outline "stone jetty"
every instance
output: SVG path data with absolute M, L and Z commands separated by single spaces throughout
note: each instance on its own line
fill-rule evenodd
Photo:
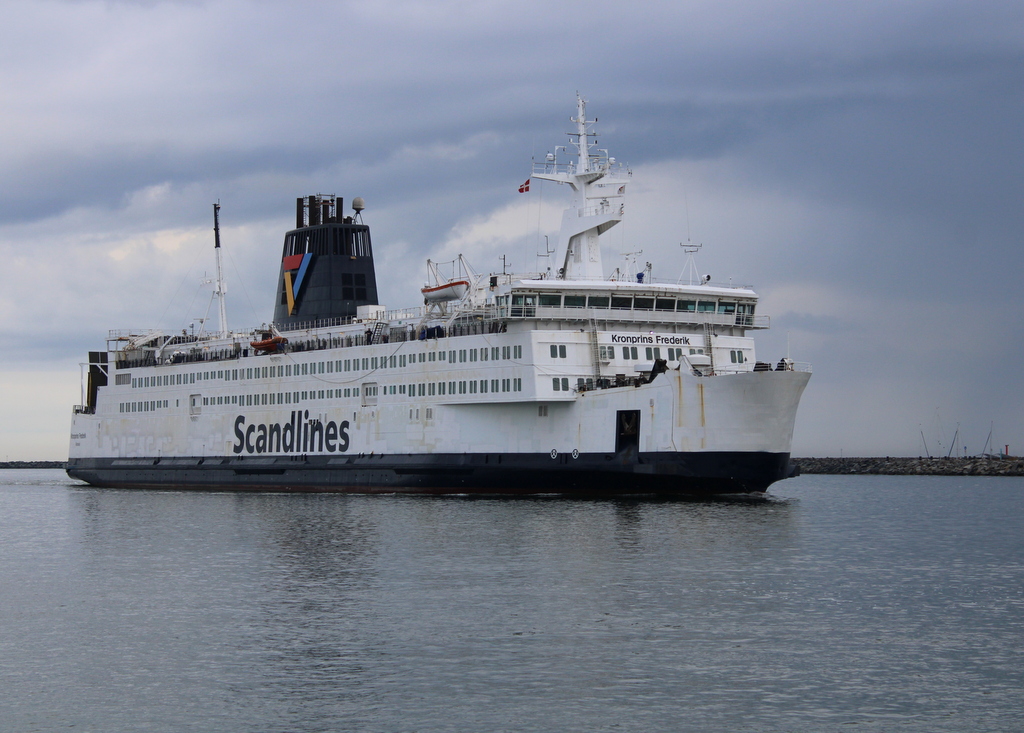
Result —
M 1024 476 L 1024 458 L 1010 456 L 1003 458 L 971 457 L 964 458 L 954 457 L 918 458 L 908 457 L 859 457 L 837 458 L 793 458 L 792 462 L 804 474 L 916 475 L 979 476 Z
M 57 468 L 64 469 L 66 464 L 64 461 L 0 461 L 0 469 L 21 468 Z

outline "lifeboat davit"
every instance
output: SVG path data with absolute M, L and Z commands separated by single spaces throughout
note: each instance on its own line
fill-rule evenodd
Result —
M 267 353 L 273 353 L 278 351 L 281 345 L 288 343 L 288 339 L 278 336 L 277 337 L 269 338 L 259 341 L 254 341 L 250 344 L 255 350 Z
M 467 280 L 456 280 L 432 287 L 425 287 L 420 290 L 426 302 L 442 302 L 462 299 L 467 292 L 470 284 Z

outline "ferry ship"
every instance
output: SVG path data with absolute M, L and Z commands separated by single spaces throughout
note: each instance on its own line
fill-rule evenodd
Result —
M 364 202 L 356 197 L 347 216 L 341 197 L 320 194 L 296 199 L 296 227 L 285 235 L 272 323 L 247 332 L 227 330 L 217 205 L 214 209 L 219 332 L 111 331 L 104 350 L 90 352 L 81 405 L 73 407 L 68 475 L 104 487 L 289 491 L 613 495 L 681 495 L 758 492 L 791 475 L 790 450 L 798 402 L 811 374 L 809 366 L 787 359 L 759 361 L 751 333 L 770 326 L 752 287 L 712 284 L 707 277 L 661 283 L 650 277 L 650 265 L 642 273 L 604 273 L 600 235 L 623 220 L 631 170 L 597 147 L 583 98 L 579 98 L 570 143 L 534 163 L 530 179 L 563 184 L 570 192 L 555 252 L 560 266 L 541 273 L 476 273 L 461 256 L 448 273 L 430 260 L 422 306 L 392 311 L 379 303 L 369 227 L 363 221 Z

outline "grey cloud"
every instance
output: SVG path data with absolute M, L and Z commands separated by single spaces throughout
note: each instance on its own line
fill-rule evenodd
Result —
M 873 331 L 878 311 L 835 316 L 806 311 L 776 314 L 777 330 L 763 335 L 765 350 L 782 351 L 788 329 L 820 367 L 808 396 L 811 414 L 826 414 L 851 393 L 883 394 L 891 374 L 865 376 L 854 366 L 867 349 L 883 350 L 922 385 L 911 410 L 921 410 L 935 390 L 956 391 L 963 372 L 904 353 L 900 330 L 938 333 L 1024 310 L 1017 274 L 1024 266 L 1020 130 L 1024 125 L 1024 7 L 1014 2 L 864 2 L 840 5 L 811 2 L 644 3 L 626 12 L 614 2 L 432 3 L 282 3 L 236 2 L 0 2 L 6 22 L 0 30 L 0 249 L 37 277 L 43 267 L 57 291 L 38 304 L 36 280 L 9 274 L 0 306 L 24 347 L 4 358 L 47 361 L 97 345 L 108 327 L 156 324 L 182 279 L 194 286 L 193 252 L 140 248 L 120 265 L 108 250 L 161 230 L 195 230 L 199 249 L 210 227 L 210 202 L 220 198 L 233 255 L 257 314 L 249 316 L 240 283 L 228 283 L 239 322 L 266 316 L 274 260 L 296 196 L 317 191 L 366 196 L 377 251 L 401 250 L 387 298 L 398 299 L 419 271 L 405 262 L 432 254 L 458 222 L 506 206 L 528 171 L 529 157 L 564 143 L 575 90 L 589 98 L 603 146 L 638 168 L 699 162 L 728 168 L 701 191 L 732 221 L 709 221 L 691 198 L 708 268 L 767 286 L 813 283 L 890 306 L 898 328 Z M 1011 365 L 1000 392 L 1021 386 L 1019 351 L 994 334 L 1001 363 Z M 976 404 L 1021 428 L 987 384 L 967 390 Z M 743 211 L 740 201 L 793 207 L 785 216 L 766 222 L 764 210 Z M 688 227 L 681 201 L 645 213 Z M 624 225 L 638 239 L 656 230 L 655 221 L 631 221 Z M 678 237 L 650 250 L 675 257 Z M 862 422 L 851 422 L 850 439 L 867 432 Z M 905 309 L 928 323 L 899 322 Z M 963 311 L 941 309 L 950 300 L 965 302 Z M 188 317 L 187 302 L 166 321 Z M 123 323 L 125 307 L 141 322 Z

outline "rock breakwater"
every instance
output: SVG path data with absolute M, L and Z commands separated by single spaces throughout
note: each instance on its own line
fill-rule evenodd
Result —
M 1024 476 L 1024 459 L 1012 457 L 1002 459 L 994 458 L 960 458 L 851 457 L 847 458 L 795 458 L 791 460 L 803 474 L 874 474 L 883 475 Z
M 64 468 L 67 464 L 63 461 L 2 461 L 0 464 L 0 469 L 15 468 Z

